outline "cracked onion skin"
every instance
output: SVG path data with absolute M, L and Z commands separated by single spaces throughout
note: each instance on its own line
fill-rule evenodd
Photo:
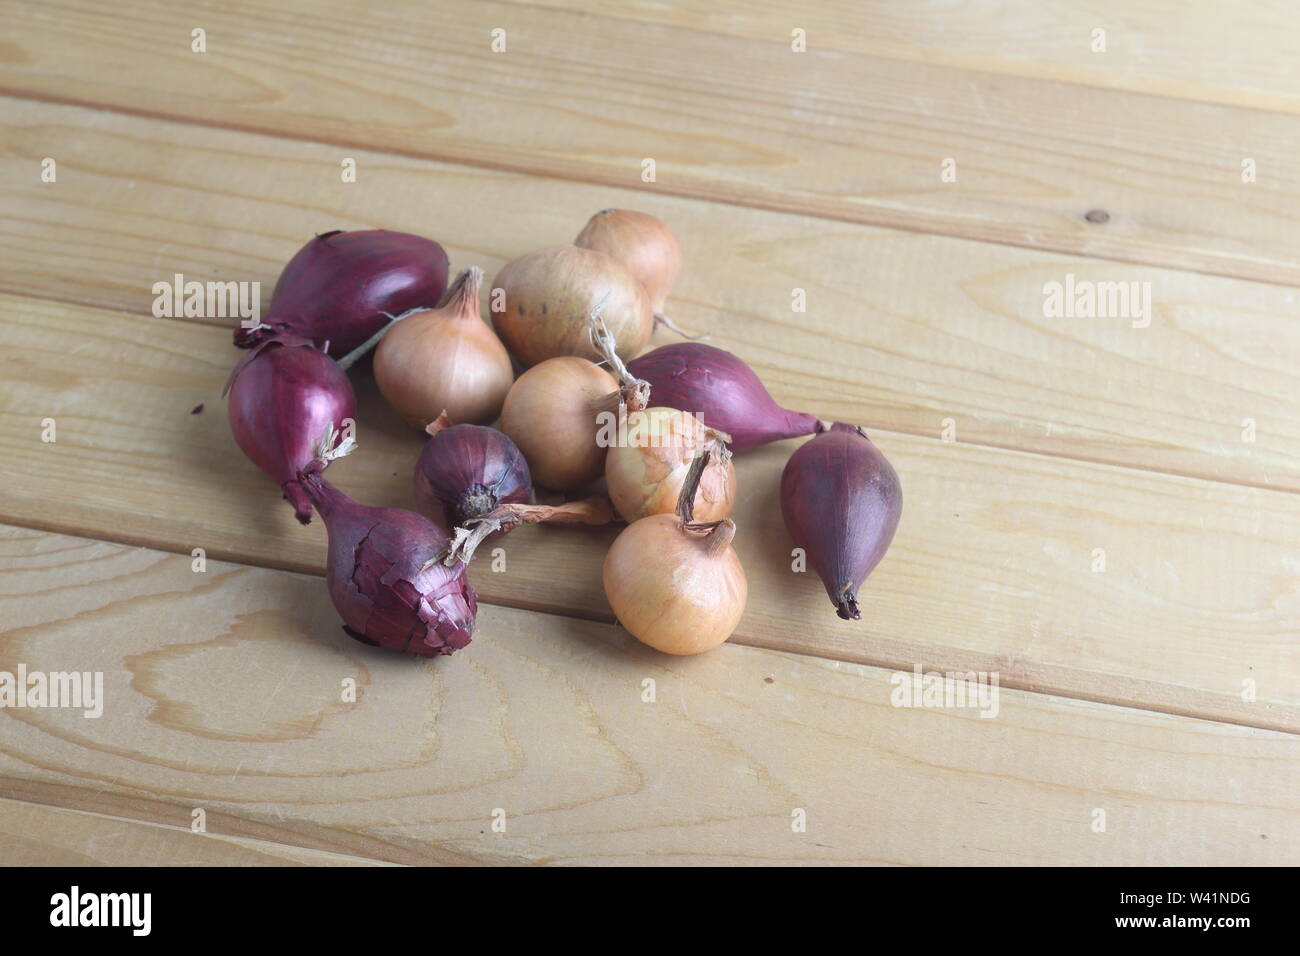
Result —
M 236 365 L 226 386 L 228 415 L 233 438 L 248 458 L 280 484 L 285 499 L 291 503 L 300 524 L 310 523 L 312 504 L 298 480 L 299 472 L 315 459 L 314 443 L 329 426 L 342 433 L 347 420 L 356 418 L 355 396 L 349 378 L 336 362 L 306 340 L 286 335 L 262 342 Z
M 471 643 L 477 608 L 477 596 L 468 582 L 463 562 L 449 567 L 438 561 L 425 565 L 450 544 L 447 534 L 429 519 L 404 509 L 370 507 L 358 504 L 324 480 L 313 465 L 302 473 L 301 482 L 329 531 L 327 582 L 331 599 L 344 622 L 344 631 L 359 642 L 425 657 L 447 655 Z
M 649 383 L 652 403 L 694 413 L 706 426 L 731 435 L 729 446 L 733 453 L 740 454 L 766 443 L 816 433 L 825 427 L 816 416 L 783 408 L 775 402 L 755 372 L 740 358 L 725 350 L 698 342 L 682 342 L 659 347 L 629 362 L 628 369 L 633 376 Z
M 891 543 L 901 515 L 902 495 L 898 477 L 890 463 L 859 427 L 839 422 L 804 444 L 791 456 L 782 474 L 780 494 L 784 522 L 796 545 L 805 551 L 809 563 L 821 579 L 840 619 L 859 620 L 858 588 L 883 557 Z
M 395 316 L 416 308 L 434 308 L 447 289 L 449 262 L 445 251 L 439 243 L 421 236 L 390 230 L 332 231 L 315 236 L 296 253 L 278 277 L 262 326 L 255 329 L 235 329 L 234 343 L 247 349 L 272 336 L 290 334 L 310 339 L 336 359 L 347 355 L 389 323 L 389 315 Z

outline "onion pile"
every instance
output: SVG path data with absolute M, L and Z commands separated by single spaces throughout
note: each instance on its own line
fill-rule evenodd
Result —
M 478 601 L 466 573 L 480 544 L 527 522 L 606 524 L 617 514 L 628 523 L 606 553 L 601 582 L 614 615 L 637 640 L 668 654 L 697 654 L 724 643 L 740 624 L 748 594 L 747 580 L 734 546 L 737 478 L 731 456 L 769 442 L 812 435 L 790 458 L 781 477 L 780 502 L 788 531 L 820 578 L 840 618 L 859 619 L 858 588 L 887 552 L 901 515 L 901 489 L 893 468 L 860 428 L 781 407 L 746 363 L 728 351 L 696 343 L 676 343 L 641 355 L 657 323 L 675 328 L 662 311 L 682 268 L 681 245 L 666 224 L 642 212 L 609 209 L 592 216 L 571 244 L 532 251 L 504 265 L 493 282 L 491 326 L 479 315 L 482 269 L 466 267 L 447 290 L 448 259 L 440 245 L 426 238 L 380 230 L 323 233 L 305 245 L 281 273 L 264 325 L 235 333 L 236 343 L 254 350 L 234 368 L 227 385 L 231 430 L 240 449 L 278 482 L 303 524 L 319 512 L 329 533 L 326 585 L 347 633 L 361 642 L 429 658 L 466 647 L 474 631 Z M 397 415 L 429 436 L 415 466 L 414 493 L 419 512 L 360 505 L 323 479 L 325 466 L 354 449 L 355 400 L 345 369 L 373 347 L 375 383 Z M 608 496 L 535 505 L 533 482 L 557 492 L 576 492 L 603 479 Z

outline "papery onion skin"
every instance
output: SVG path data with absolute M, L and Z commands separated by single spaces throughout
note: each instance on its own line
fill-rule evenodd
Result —
M 477 597 L 466 577 L 464 563 L 449 567 L 438 561 L 427 563 L 448 545 L 448 535 L 429 519 L 404 509 L 370 507 L 357 504 L 309 468 L 300 479 L 330 533 L 326 578 L 332 601 L 344 622 L 344 631 L 360 642 L 429 658 L 449 654 L 471 643 L 477 609 Z
M 655 514 L 630 524 L 613 542 L 603 564 L 602 581 L 608 601 L 621 625 L 640 641 L 664 653 L 676 655 L 698 654 L 724 643 L 739 625 L 747 599 L 747 581 L 738 556 L 729 543 L 716 554 L 711 554 L 709 535 L 685 530 L 677 515 Z
M 730 449 L 738 455 L 768 442 L 816 433 L 825 426 L 813 415 L 784 409 L 776 403 L 751 368 L 733 353 L 698 342 L 682 342 L 659 347 L 629 362 L 628 369 L 635 376 L 650 383 L 652 403 L 692 412 L 707 426 L 730 434 Z
M 594 214 L 574 241 L 574 245 L 604 252 L 626 267 L 645 286 L 653 312 L 662 313 L 667 298 L 680 274 L 683 258 L 679 240 L 662 221 L 648 214 L 629 210 L 607 209 Z
M 902 493 L 898 477 L 890 463 L 859 427 L 837 422 L 828 430 L 802 445 L 789 459 L 781 478 L 781 506 L 786 525 L 796 545 L 805 551 L 809 564 L 822 580 L 839 617 L 846 620 L 861 619 L 856 592 L 886 553 L 901 517 Z
M 377 346 L 374 358 L 374 374 L 379 389 L 391 406 L 413 427 L 423 428 L 445 410 L 456 423 L 485 424 L 495 421 L 515 378 L 509 353 L 493 331 L 478 315 L 478 302 L 482 271 L 475 266 L 461 272 L 440 307 L 406 317 L 391 328 Z
M 284 497 L 293 505 L 296 518 L 305 525 L 311 520 L 312 506 L 298 480 L 298 472 L 315 459 L 313 445 L 331 425 L 337 433 L 346 431 L 348 421 L 356 418 L 355 395 L 347 375 L 337 363 L 307 341 L 291 336 L 263 342 L 236 366 L 227 385 L 228 397 L 227 408 L 233 438 L 250 460 L 281 484 Z
M 475 425 L 459 424 L 442 429 L 428 439 L 417 462 L 415 473 L 415 495 L 421 511 L 437 520 L 448 530 L 471 519 L 485 516 L 502 504 L 528 503 L 532 497 L 531 475 L 523 453 L 509 437 L 493 428 Z
M 597 444 L 597 405 L 618 389 L 617 382 L 611 374 L 587 359 L 575 357 L 558 357 L 543 362 L 526 371 L 515 383 L 506 397 L 500 421 L 501 430 L 513 440 L 526 457 L 534 483 L 559 491 L 574 490 L 598 478 L 604 471 L 606 449 Z
M 276 335 L 293 334 L 309 339 L 339 359 L 366 341 L 390 321 L 386 313 L 396 316 L 415 308 L 434 308 L 447 288 L 449 262 L 443 246 L 425 237 L 389 230 L 334 231 L 317 235 L 299 250 L 281 272 L 260 328 L 234 330 L 235 345 L 247 348 Z
M 629 523 L 653 514 L 671 514 L 675 512 L 686 474 L 693 459 L 703 450 L 716 434 L 688 412 L 662 407 L 652 407 L 627 415 L 626 444 L 609 446 L 607 453 L 605 471 L 609 496 L 620 516 Z M 728 456 L 719 456 L 704 470 L 694 502 L 694 519 L 700 522 L 717 521 L 730 515 L 736 498 L 736 471 Z
M 625 357 L 639 354 L 652 335 L 654 318 L 648 295 L 640 281 L 620 264 L 604 253 L 571 245 L 547 248 L 514 260 L 501 269 L 492 283 L 493 297 L 498 289 L 504 292 L 504 311 L 492 311 L 492 322 L 502 341 L 525 367 L 559 356 L 577 356 L 599 362 L 589 334 L 589 315 L 603 301 L 602 317 L 616 340 L 618 352 Z

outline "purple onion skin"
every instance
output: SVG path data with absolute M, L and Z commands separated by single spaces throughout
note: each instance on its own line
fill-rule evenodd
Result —
M 429 519 L 404 509 L 370 507 L 358 504 L 326 482 L 318 472 L 309 468 L 302 476 L 302 484 L 325 523 L 329 536 L 327 582 L 331 598 L 344 623 L 344 631 L 359 642 L 425 657 L 449 654 L 470 644 L 477 610 L 477 596 L 468 582 L 463 562 L 447 568 L 440 560 L 423 569 L 423 565 L 449 545 L 448 535 Z
M 523 454 L 507 435 L 491 427 L 463 424 L 444 428 L 429 438 L 417 462 L 415 473 L 415 496 L 422 512 L 442 521 L 445 528 L 457 527 L 468 520 L 488 514 L 501 504 L 528 503 L 532 500 L 531 476 Z
M 787 529 L 825 585 L 839 618 L 857 620 L 861 617 L 857 601 L 858 588 L 887 552 L 901 516 L 902 496 L 897 474 L 884 456 L 858 427 L 839 422 L 801 446 L 789 459 L 781 478 L 781 505 Z
M 235 329 L 234 342 L 239 347 L 251 347 L 271 336 L 287 334 L 302 336 L 327 349 L 330 355 L 339 359 L 366 341 L 390 321 L 384 313 L 398 315 L 413 308 L 435 307 L 447 288 L 449 260 L 442 246 L 427 238 L 390 230 L 332 231 L 312 238 L 288 263 L 278 278 L 265 319 L 258 330 Z
M 236 442 L 251 461 L 280 483 L 285 498 L 293 505 L 297 520 L 306 525 L 312 516 L 312 505 L 298 480 L 299 472 L 314 459 L 313 445 L 331 424 L 342 433 L 345 420 L 356 418 L 355 396 L 347 375 L 335 361 L 303 339 L 287 338 L 266 340 L 236 366 L 227 385 L 229 422 Z
M 824 426 L 815 416 L 784 409 L 776 403 L 751 368 L 735 355 L 719 348 L 695 342 L 684 342 L 659 347 L 627 363 L 631 374 L 651 384 L 651 405 L 668 407 L 697 414 L 706 426 L 730 434 L 732 453 L 742 453 L 769 442 L 816 433 Z

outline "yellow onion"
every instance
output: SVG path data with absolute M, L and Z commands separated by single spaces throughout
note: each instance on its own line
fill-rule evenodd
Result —
M 616 538 L 605 559 L 602 576 L 605 594 L 619 622 L 638 640 L 665 653 L 683 655 L 700 653 L 722 644 L 732 635 L 742 618 L 747 598 L 747 578 L 732 544 L 736 526 L 729 517 L 718 522 L 698 524 L 692 521 L 691 502 L 708 456 L 700 454 L 688 474 L 676 515 L 656 514 L 633 522 Z
M 681 248 L 677 238 L 662 221 L 648 214 L 629 210 L 605 209 L 592 216 L 573 243 L 577 246 L 604 252 L 626 267 L 643 285 L 650 299 L 653 312 L 660 313 L 681 271 L 683 260 Z
M 379 344 L 374 356 L 374 374 L 380 390 L 393 408 L 411 425 L 422 429 L 446 410 L 451 419 L 459 423 L 488 424 L 496 419 L 514 379 L 509 353 L 479 314 L 479 294 L 484 271 L 474 266 L 460 272 L 438 308 L 413 314 L 390 325 Z
M 546 360 L 524 372 L 509 390 L 501 414 L 500 428 L 523 452 L 535 483 L 556 490 L 571 490 L 591 482 L 603 473 L 606 449 L 597 444 L 597 410 L 619 386 L 611 374 L 585 358 L 564 356 Z
M 617 342 L 618 351 L 627 358 L 638 354 L 649 341 L 655 321 L 648 294 L 639 280 L 606 253 L 570 245 L 547 248 L 509 262 L 495 277 L 492 290 L 492 319 L 497 332 L 508 349 L 527 367 L 551 358 L 566 355 L 598 360 L 588 332 L 589 314 L 604 301 L 604 318 Z
M 653 407 L 628 414 L 607 451 L 605 471 L 609 496 L 620 516 L 629 523 L 652 514 L 670 514 L 674 512 L 691 464 L 701 452 L 707 451 L 709 456 L 694 504 L 694 517 L 702 521 L 715 521 L 727 517 L 732 511 L 736 494 L 736 477 L 730 454 L 722 443 L 729 440 L 729 436 L 706 427 L 691 413 L 664 407 Z

